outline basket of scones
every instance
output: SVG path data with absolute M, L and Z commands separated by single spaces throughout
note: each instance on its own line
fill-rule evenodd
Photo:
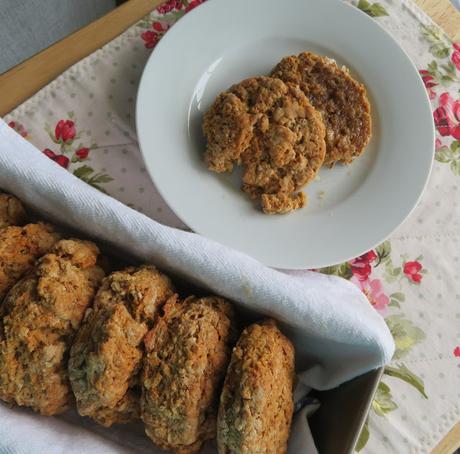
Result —
M 172 280 L 152 265 L 145 264 L 116 267 L 100 251 L 97 245 L 91 241 L 67 237 L 49 224 L 30 221 L 19 199 L 0 193 L 0 388 L 0 399 L 8 405 L 29 407 L 44 416 L 59 415 L 74 407 L 81 416 L 88 417 L 104 427 L 138 421 L 144 425 L 146 435 L 160 448 L 178 453 L 199 453 L 206 441 L 216 439 L 219 453 L 286 453 L 294 407 L 293 392 L 295 378 L 293 345 L 272 319 L 265 319 L 246 326 L 240 324 L 237 312 L 232 303 L 218 296 L 194 296 L 178 289 Z

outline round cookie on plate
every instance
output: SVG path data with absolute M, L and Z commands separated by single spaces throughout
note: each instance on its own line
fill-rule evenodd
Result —
M 305 195 L 299 190 L 315 177 L 323 163 L 326 151 L 325 142 L 325 128 L 320 114 L 315 110 L 299 87 L 293 84 L 287 84 L 278 79 L 269 77 L 254 77 L 238 83 L 225 92 L 221 93 L 204 117 L 203 130 L 208 142 L 205 158 L 210 170 L 220 172 L 232 170 L 233 164 L 242 164 L 244 168 L 242 189 L 254 199 L 260 199 L 263 211 L 268 214 L 283 213 L 302 207 L 305 203 Z
M 217 426 L 218 454 L 252 454 L 256 453 L 273 454 L 282 454 L 286 453 L 294 406 L 293 399 L 293 389 L 295 377 L 294 364 L 294 349 L 291 343 L 279 330 L 272 319 L 248 326 L 243 332 L 234 349 L 221 394 Z
M 240 155 L 248 147 L 252 134 L 253 118 L 247 113 L 247 106 L 233 93 L 227 91 L 220 94 L 204 117 L 203 130 L 207 138 L 207 147 L 205 157 L 206 164 L 210 170 L 218 173 L 232 171 L 234 164 L 241 164 Z
M 369 101 L 368 101 L 365 87 L 351 77 L 346 67 L 339 68 L 334 60 L 308 52 L 304 52 L 296 56 L 291 56 L 283 58 L 272 71 L 271 76 L 279 78 L 283 81 L 298 84 L 314 107 L 322 114 L 326 127 L 326 156 L 324 164 L 332 165 L 336 162 L 350 163 L 363 152 L 370 140 L 372 127 Z

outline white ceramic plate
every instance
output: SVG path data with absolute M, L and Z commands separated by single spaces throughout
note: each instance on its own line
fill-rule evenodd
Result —
M 420 197 L 430 173 L 434 150 L 434 129 L 429 102 L 423 85 L 413 64 L 394 40 L 370 18 L 356 8 L 337 0 L 210 0 L 185 16 L 168 32 L 155 49 L 144 70 L 137 99 L 137 127 L 140 144 L 147 168 L 160 193 L 175 212 L 194 231 L 249 254 L 270 266 L 289 269 L 316 268 L 338 263 L 362 254 L 382 241 L 408 216 Z M 347 66 L 355 77 L 366 85 L 371 102 L 373 119 L 373 138 L 365 153 L 351 165 L 320 170 L 320 179 L 307 186 L 308 206 L 287 215 L 269 216 L 259 212 L 245 194 L 240 191 L 240 175 L 219 175 L 209 172 L 202 161 L 205 142 L 201 132 L 202 116 L 220 91 L 245 78 L 268 73 L 281 58 L 305 50 L 326 55 Z

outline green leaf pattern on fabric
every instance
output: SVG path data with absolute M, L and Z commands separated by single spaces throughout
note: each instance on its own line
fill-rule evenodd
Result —
M 378 3 L 379 2 L 372 3 L 366 0 L 359 0 L 357 7 L 361 10 L 367 14 L 372 17 L 377 17 L 388 16 L 388 13 L 382 4 Z
M 385 241 L 380 245 L 376 247 L 376 252 L 378 256 L 378 261 L 375 266 L 377 266 L 381 264 L 381 263 L 385 263 L 389 260 L 390 260 L 391 249 L 391 245 L 390 241 Z
M 432 76 L 435 81 L 443 86 L 447 87 L 451 85 L 452 83 L 457 81 L 457 76 L 455 66 L 450 62 L 444 64 L 440 64 L 435 60 L 427 65 L 427 70 L 428 74 Z
M 405 319 L 403 315 L 399 314 L 391 315 L 385 318 L 386 321 L 394 338 L 396 347 L 394 358 L 398 360 L 404 357 L 418 343 L 425 340 L 425 334 L 421 329 L 414 325 L 412 321 Z
M 455 175 L 460 175 L 460 141 L 454 140 L 450 145 L 450 147 L 447 146 L 443 146 L 437 150 L 435 154 L 435 158 L 438 162 L 445 163 L 449 163 L 452 171 Z
M 350 267 L 349 263 L 343 263 L 343 264 L 326 267 L 321 269 L 321 273 L 329 275 L 334 275 L 339 276 L 348 280 L 349 279 L 351 278 L 353 274 Z
M 406 366 L 402 364 L 397 367 L 387 366 L 385 367 L 384 374 L 389 376 L 398 378 L 404 381 L 412 386 L 419 391 L 422 396 L 428 399 L 428 397 L 425 391 L 423 381 L 406 367 Z
M 359 452 L 364 448 L 367 443 L 369 439 L 370 434 L 369 431 L 369 426 L 368 419 L 367 419 L 360 434 L 356 447 L 356 451 Z
M 385 414 L 390 412 L 398 408 L 397 404 L 393 400 L 393 398 L 389 386 L 382 381 L 381 381 L 378 386 L 375 396 L 372 403 L 372 408 L 377 415 L 381 416 L 385 416 Z
M 425 39 L 430 43 L 430 51 L 435 57 L 439 58 L 443 58 L 447 57 L 450 53 L 450 46 L 448 41 L 445 35 L 439 28 L 435 26 L 429 27 L 423 25 L 421 29 L 422 34 Z

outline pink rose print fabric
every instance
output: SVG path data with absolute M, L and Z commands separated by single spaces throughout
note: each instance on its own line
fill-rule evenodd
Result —
M 452 98 L 449 93 L 445 92 L 440 95 L 438 99 L 439 107 L 435 110 L 433 114 L 436 127 L 440 135 L 444 137 L 447 136 L 451 136 L 460 141 L 460 100 Z
M 76 131 L 75 124 L 72 120 L 59 120 L 55 128 L 55 139 L 56 143 L 72 143 L 76 135 Z
M 406 262 L 403 269 L 405 274 L 407 278 L 413 282 L 418 283 L 420 283 L 422 279 L 422 274 L 419 272 L 422 270 L 422 266 L 419 262 L 415 261 L 409 261 L 411 262 Z
M 145 47 L 151 49 L 149 48 L 154 48 L 164 34 L 170 27 L 167 23 L 162 23 L 156 21 L 152 23 L 152 30 L 148 30 L 142 33 L 141 36 L 145 43 Z
M 170 0 L 157 7 L 157 12 L 162 15 L 166 14 L 174 10 L 180 11 L 183 7 L 183 2 L 180 0 Z
M 438 84 L 432 75 L 430 75 L 429 71 L 425 70 L 419 70 L 419 72 L 421 76 L 429 95 L 429 98 L 432 100 L 436 98 L 436 92 L 432 89 L 438 85 Z
M 454 43 L 453 45 L 454 51 L 452 52 L 451 59 L 452 63 L 455 65 L 456 69 L 460 71 L 460 43 Z

